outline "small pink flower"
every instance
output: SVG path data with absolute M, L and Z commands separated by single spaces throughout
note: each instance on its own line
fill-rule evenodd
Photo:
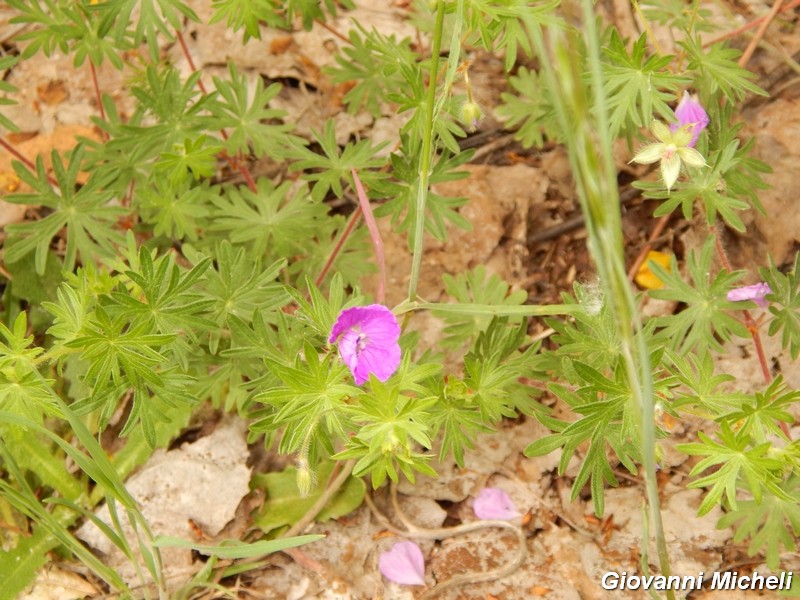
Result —
M 687 126 L 691 126 L 692 137 L 688 145 L 689 148 L 694 148 L 700 133 L 706 128 L 709 122 L 709 118 L 706 112 L 700 104 L 686 91 L 683 96 L 675 111 L 675 115 L 679 123 L 670 125 L 670 129 L 673 133 L 680 128 Z
M 342 311 L 334 325 L 328 343 L 338 343 L 340 356 L 351 371 L 357 385 L 361 385 L 366 382 L 371 374 L 381 381 L 386 381 L 396 370 L 400 364 L 401 353 L 398 341 L 401 330 L 393 313 L 384 305 L 374 304 L 369 306 L 348 308 Z
M 516 518 L 520 515 L 507 493 L 501 489 L 493 488 L 483 488 L 475 499 L 473 505 L 473 510 L 478 518 L 486 520 L 508 520 Z
M 405 585 L 425 585 L 425 579 L 424 574 L 425 570 L 423 553 L 416 543 L 409 541 L 397 542 L 389 551 L 381 553 L 379 560 L 379 568 L 382 574 L 392 582 Z
M 745 301 L 751 300 L 763 308 L 767 306 L 766 295 L 772 293 L 772 291 L 768 284 L 762 282 L 755 284 L 733 289 L 727 293 L 727 300 L 732 302 Z

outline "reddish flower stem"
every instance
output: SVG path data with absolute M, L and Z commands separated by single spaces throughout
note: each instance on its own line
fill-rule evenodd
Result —
M 361 209 L 368 228 L 375 255 L 379 271 L 378 289 L 376 295 L 377 302 L 383 304 L 385 297 L 386 269 L 383 242 L 373 213 L 368 199 L 355 169 L 351 169 L 351 173 L 353 177 Z
M 102 120 L 106 122 L 106 116 L 103 105 L 98 82 L 96 68 L 94 64 L 90 59 L 89 65 L 93 83 L 95 95 L 99 113 Z M 106 132 L 101 130 L 101 134 L 105 140 L 107 136 Z
M 765 354 L 758 329 L 758 326 L 748 310 L 744 309 L 742 312 L 744 317 L 745 325 L 751 334 L 755 347 L 764 380 L 768 384 L 772 381 L 772 377 Z M 719 235 L 714 226 L 713 230 L 716 248 L 718 255 L 723 266 L 728 272 L 732 272 L 732 269 Z
M 0 145 L 13 156 L 27 167 L 31 172 L 36 173 L 36 165 L 12 146 L 8 141 L 1 137 L 0 138 Z M 46 177 L 49 183 L 55 188 L 59 188 L 58 181 L 48 173 Z

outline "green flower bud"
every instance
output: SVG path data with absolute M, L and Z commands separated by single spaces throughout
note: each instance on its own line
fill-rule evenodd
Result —
M 467 101 L 461 106 L 460 118 L 463 123 L 466 124 L 470 132 L 474 132 L 478 126 L 478 122 L 483 118 L 483 113 L 479 105 L 473 101 Z

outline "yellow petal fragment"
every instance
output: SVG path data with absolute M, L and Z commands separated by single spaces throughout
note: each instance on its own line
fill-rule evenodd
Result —
M 641 287 L 645 289 L 660 289 L 664 287 L 664 282 L 651 271 L 649 264 L 650 260 L 670 272 L 670 264 L 671 254 L 655 251 L 649 251 L 645 260 L 639 268 L 635 277 L 635 282 Z

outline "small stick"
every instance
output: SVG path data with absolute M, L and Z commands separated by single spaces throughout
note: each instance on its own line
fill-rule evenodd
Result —
M 763 37 L 767 29 L 779 12 L 783 4 L 784 0 L 775 0 L 772 9 L 760 25 L 746 49 L 738 61 L 739 67 L 744 67 L 749 61 Z
M 714 44 L 736 36 L 758 25 L 768 18 L 768 15 L 766 15 L 755 19 L 744 25 L 736 29 L 726 33 L 703 44 L 703 49 Z M 794 0 L 781 8 L 779 12 L 784 12 L 792 9 L 799 5 L 800 5 L 800 0 Z
M 31 172 L 36 173 L 36 168 L 35 164 L 17 150 L 7 141 L 4 138 L 0 137 L 0 145 L 28 168 Z M 54 177 L 48 174 L 46 176 L 48 181 L 54 188 L 59 189 L 58 183 Z

